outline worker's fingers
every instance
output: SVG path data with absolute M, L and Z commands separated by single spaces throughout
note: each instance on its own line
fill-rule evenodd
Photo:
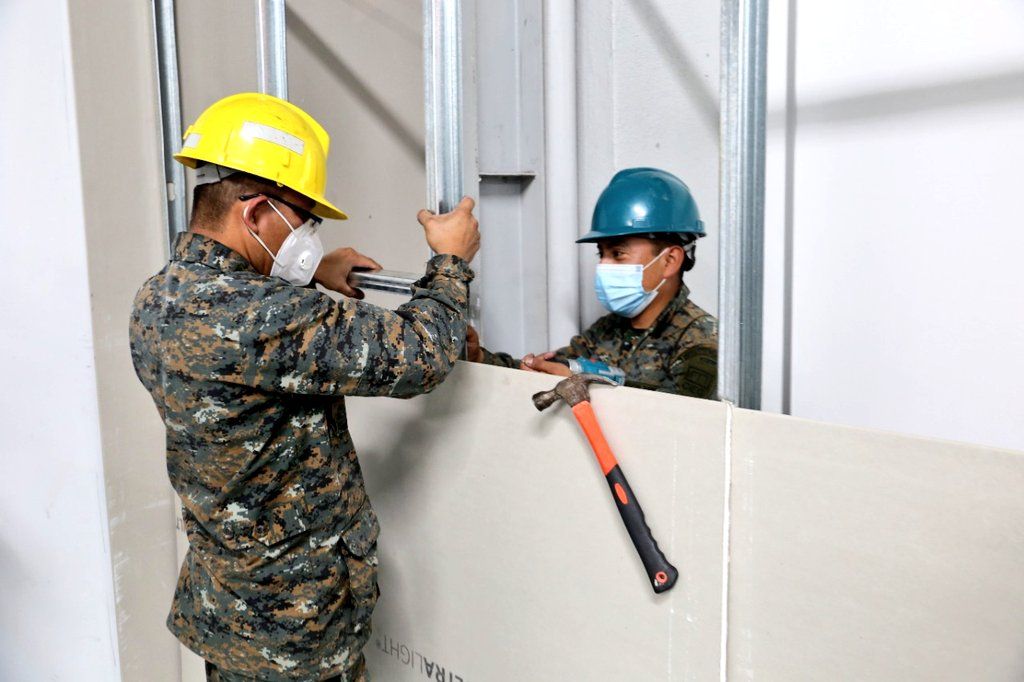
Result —
M 336 291 L 350 298 L 357 299 L 362 299 L 366 296 L 363 291 L 354 287 L 353 287 L 344 281 L 338 281 L 335 288 Z
M 555 357 L 557 351 L 548 351 L 540 355 L 536 356 L 543 360 L 550 360 Z
M 417 219 L 420 224 L 425 227 L 428 220 L 436 215 L 433 212 L 427 209 L 421 209 L 417 215 Z
M 535 371 L 532 366 L 533 361 L 535 356 L 532 354 L 526 354 L 522 359 L 520 365 L 520 369 L 531 372 Z
M 567 366 L 560 363 L 547 361 L 535 357 L 532 362 L 531 365 L 534 370 L 548 374 L 560 376 L 571 376 L 572 373 Z
M 371 258 L 355 251 L 352 262 L 352 268 L 365 268 L 374 271 L 382 269 L 382 267 L 378 262 Z
M 463 197 L 459 203 L 454 210 L 459 211 L 472 212 L 475 206 L 475 202 L 473 198 L 467 195 Z

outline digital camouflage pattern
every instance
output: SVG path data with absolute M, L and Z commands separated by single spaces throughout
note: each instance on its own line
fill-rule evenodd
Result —
M 450 256 L 434 256 L 409 302 L 392 311 L 348 299 L 336 302 L 314 288 L 301 288 L 256 272 L 244 257 L 213 240 L 194 233 L 179 235 L 170 264 L 144 284 L 136 297 L 130 321 L 131 353 L 137 375 L 151 394 L 165 425 L 169 480 L 180 497 L 190 546 L 182 567 L 167 626 L 186 645 L 227 674 L 270 680 L 364 679 L 362 650 L 370 634 L 370 619 L 378 594 L 376 581 L 378 521 L 365 494 L 361 470 L 347 427 L 344 395 L 409 397 L 429 391 L 446 378 L 465 340 L 468 283 L 473 275 L 463 260 Z
M 643 330 L 634 329 L 629 319 L 615 314 L 607 314 L 582 333 L 573 337 L 569 345 L 556 351 L 555 359 L 587 358 L 618 367 L 625 372 L 627 386 L 702 398 L 715 398 L 717 390 L 717 363 L 718 325 L 716 319 L 689 300 L 689 289 L 682 283 L 679 293 L 665 308 L 651 327 Z M 519 368 L 520 361 L 505 353 L 494 353 L 483 349 L 484 363 Z

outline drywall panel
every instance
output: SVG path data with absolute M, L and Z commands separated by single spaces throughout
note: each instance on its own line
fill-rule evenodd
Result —
M 663 549 L 682 573 L 675 589 L 656 596 L 649 586 L 593 456 L 567 407 L 537 413 L 530 396 L 555 384 L 552 377 L 461 362 L 447 381 L 430 396 L 407 401 L 388 399 L 348 399 L 349 423 L 382 526 L 380 550 L 382 593 L 367 654 L 376 678 L 396 682 L 436 675 L 438 680 L 706 680 L 718 677 L 720 632 L 724 405 L 630 389 L 594 388 L 594 407 Z
M 729 608 L 729 680 L 1021 680 L 1024 676 L 1024 516 L 1024 454 L 835 426 L 738 410 L 733 417 Z
M 178 644 L 164 624 L 176 578 L 177 565 L 173 530 L 174 498 L 166 476 L 164 428 L 150 397 L 134 374 L 129 351 L 128 318 L 135 292 L 146 278 L 161 268 L 166 259 L 163 184 L 153 25 L 150 3 L 119 0 L 95 4 L 69 3 L 78 132 L 83 183 L 82 196 L 87 243 L 96 374 L 112 564 L 117 602 L 118 644 L 123 682 L 170 682 L 178 679 Z
M 0 468 L 3 472 L 3 493 L 0 497 L 0 595 L 0 679 L 8 681 L 74 680 L 85 682 L 106 682 L 119 679 L 117 627 L 99 420 L 86 241 L 72 49 L 67 3 L 61 2 L 0 2 L 0 178 L 0 203 L 3 207 L 4 266 L 0 270 L 0 349 Z

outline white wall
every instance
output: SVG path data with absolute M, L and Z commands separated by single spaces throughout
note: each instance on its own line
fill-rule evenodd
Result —
M 118 644 L 123 682 L 171 682 L 178 679 L 178 645 L 164 625 L 177 573 L 173 527 L 175 498 L 167 481 L 164 428 L 150 397 L 136 377 L 130 356 L 127 322 L 134 296 L 141 283 L 166 263 L 166 240 L 163 216 L 166 193 L 163 184 L 154 40 L 151 5 L 130 0 L 110 0 L 97 4 L 69 3 L 79 152 L 81 170 L 96 378 L 117 615 Z
M 789 381 L 792 413 L 816 419 L 1024 449 L 1024 432 L 1017 403 L 1024 366 L 1024 283 L 1016 272 L 1024 241 L 1019 205 L 1024 145 L 1024 7 L 1018 2 L 995 0 L 966 4 L 946 0 L 938 3 L 810 3 L 772 4 L 767 238 L 766 345 L 766 408 L 783 409 L 783 390 Z M 785 375 L 782 314 L 786 305 L 784 247 L 787 229 L 792 238 L 792 305 L 791 372 Z M 795 51 L 790 107 L 786 106 L 787 51 Z M 791 194 L 791 224 L 787 224 L 787 180 Z M 786 177 L 787 144 L 791 152 L 791 177 Z
M 0 395 L 0 466 L 4 473 L 4 493 L 0 500 L 0 563 L 4 600 L 0 615 L 0 679 L 24 682 L 57 680 L 106 682 L 119 678 L 113 577 L 109 546 L 88 276 L 68 17 L 64 2 L 21 2 L 0 4 L 0 85 L 4 104 L 0 111 L 0 200 L 4 213 L 5 262 L 0 271 L 0 367 L 4 388 Z M 27 50 L 24 36 L 33 36 L 32 50 Z
M 709 236 L 699 242 L 696 268 L 685 276 L 694 301 L 712 313 L 717 310 L 718 192 L 719 29 L 720 3 L 714 2 L 651 0 L 590 0 L 577 4 L 578 17 L 580 221 L 581 234 L 587 231 L 597 197 L 617 170 L 636 166 L 655 166 L 673 172 L 686 182 L 695 196 Z M 588 324 L 605 312 L 593 292 L 593 267 L 596 262 L 595 247 L 581 246 L 580 285 L 583 323 Z

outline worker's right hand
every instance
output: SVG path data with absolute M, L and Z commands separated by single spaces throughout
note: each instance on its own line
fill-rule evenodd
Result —
M 556 355 L 556 351 L 549 351 L 538 354 L 529 353 L 522 358 L 520 366 L 520 370 L 549 373 L 554 373 L 547 370 L 548 365 L 555 364 L 550 362 Z M 567 368 L 566 365 L 560 365 Z
M 523 359 L 521 368 L 530 371 L 544 373 L 557 376 L 568 377 L 572 375 L 572 373 L 568 366 L 550 360 L 555 356 L 555 352 L 549 352 L 538 355 L 527 354 Z
M 452 212 L 438 215 L 423 208 L 416 217 L 424 229 L 426 241 L 432 250 L 438 254 L 449 254 L 457 256 L 468 262 L 472 260 L 480 247 L 480 234 L 478 228 L 478 222 L 472 213 L 475 203 L 471 197 L 465 196 Z
M 483 352 L 480 343 L 479 335 L 473 326 L 467 324 L 466 343 L 466 356 L 469 361 L 479 363 L 483 361 Z

